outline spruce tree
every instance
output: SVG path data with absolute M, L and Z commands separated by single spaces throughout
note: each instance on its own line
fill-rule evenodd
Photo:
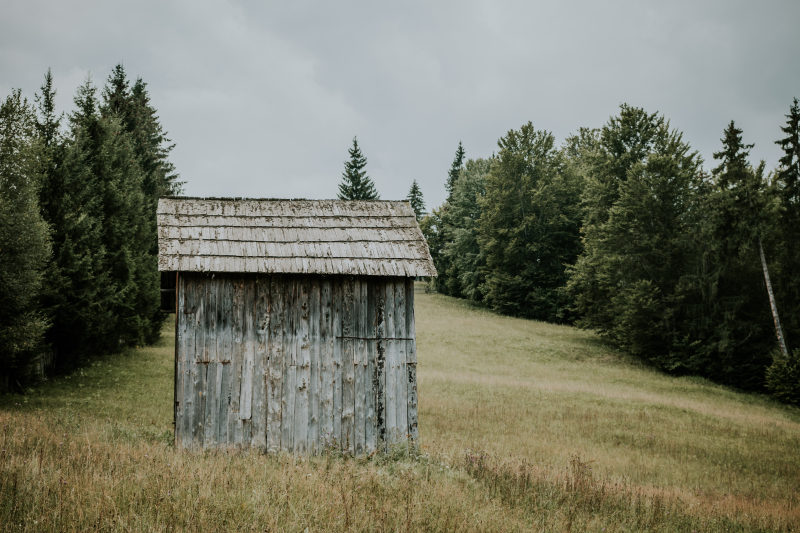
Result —
M 754 169 L 748 162 L 749 151 L 754 145 L 743 143 L 741 131 L 732 120 L 724 132 L 721 150 L 713 154 L 720 164 L 713 170 L 711 188 L 706 207 L 708 229 L 706 251 L 709 266 L 707 315 L 712 321 L 710 330 L 700 351 L 705 354 L 707 372 L 715 379 L 749 389 L 762 389 L 765 369 L 769 362 L 769 354 L 774 348 L 774 332 L 768 299 L 764 289 L 763 272 L 759 259 L 759 244 L 765 224 L 766 211 L 769 207 L 763 164 Z
M 446 189 L 448 193 L 448 202 L 451 198 L 460 173 L 463 168 L 465 153 L 461 140 L 459 143 L 450 169 L 448 172 L 448 176 L 446 184 Z
M 174 168 L 167 158 L 172 146 L 162 130 L 155 111 L 150 104 L 145 82 L 138 78 L 131 89 L 123 65 L 117 65 L 109 77 L 103 93 L 103 102 L 100 108 L 101 116 L 109 123 L 116 121 L 122 130 L 121 134 L 125 139 L 125 146 L 117 144 L 124 157 L 129 157 L 126 151 L 132 150 L 131 162 L 123 168 L 132 170 L 124 184 L 138 183 L 133 192 L 142 199 L 133 198 L 129 206 L 131 222 L 137 229 L 130 236 L 130 261 L 134 266 L 132 273 L 135 283 L 129 298 L 134 310 L 128 321 L 139 324 L 138 333 L 132 335 L 139 342 L 143 340 L 150 342 L 158 337 L 163 319 L 159 304 L 159 276 L 157 266 L 157 243 L 156 210 L 159 196 L 177 193 L 179 189 Z
M 340 200 L 375 200 L 379 198 L 378 194 L 372 181 L 364 170 L 366 166 L 367 160 L 361 151 L 356 138 L 354 137 L 352 146 L 348 151 L 350 159 L 346 161 L 341 183 L 339 185 L 339 191 L 338 196 Z
M 115 290 L 104 267 L 106 250 L 103 241 L 103 188 L 95 167 L 96 156 L 100 151 L 103 138 L 97 111 L 96 89 L 88 78 L 78 89 L 74 101 L 76 108 L 69 116 L 69 132 L 64 146 L 61 164 L 57 171 L 56 187 L 51 190 L 48 202 L 58 208 L 48 211 L 53 237 L 53 263 L 48 270 L 47 306 L 53 312 L 53 324 L 47 335 L 56 353 L 56 364 L 63 369 L 73 366 L 84 356 L 104 350 L 107 346 L 105 339 L 113 330 L 112 306 L 108 303 Z
M 485 284 L 485 257 L 482 253 L 478 241 L 478 222 L 481 216 L 486 188 L 486 180 L 495 159 L 478 159 L 467 161 L 455 185 L 451 200 L 446 204 L 448 208 L 442 211 L 442 225 L 447 229 L 446 234 L 449 238 L 447 242 L 443 243 L 441 253 L 446 259 L 438 273 L 440 291 L 449 295 L 466 298 L 477 303 L 483 303 Z
M 778 269 L 776 273 L 776 296 L 786 334 L 790 344 L 796 347 L 800 344 L 800 247 L 796 244 L 800 242 L 800 105 L 795 97 L 786 116 L 786 124 L 781 127 L 784 137 L 776 142 L 783 152 L 775 174 L 774 183 L 777 193 L 778 204 L 776 249 Z
M 425 206 L 423 196 L 420 188 L 416 180 L 413 180 L 411 187 L 407 196 L 407 198 L 415 214 L 415 216 L 418 222 L 421 220 L 425 213 Z
M 44 271 L 50 252 L 48 228 L 40 213 L 38 195 L 42 171 L 42 147 L 38 140 L 34 110 L 21 95 L 20 90 L 16 90 L 0 104 L 0 376 L 4 376 L 14 384 L 25 378 L 29 363 L 40 352 L 49 318 L 40 310 L 39 299 Z

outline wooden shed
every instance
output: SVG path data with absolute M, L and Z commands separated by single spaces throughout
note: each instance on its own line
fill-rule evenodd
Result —
M 418 438 L 414 301 L 414 277 L 436 275 L 428 249 L 409 203 L 402 201 L 340 201 L 185 198 L 161 198 L 158 207 L 159 269 L 175 286 L 176 297 L 175 398 L 175 441 L 182 447 L 234 446 L 307 453 L 336 449 L 359 455 Z

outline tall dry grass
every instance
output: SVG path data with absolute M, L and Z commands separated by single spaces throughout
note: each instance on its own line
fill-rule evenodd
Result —
M 55 380 L 25 394 L 0 398 L 0 529 L 10 531 L 183 531 L 796 531 L 800 526 L 800 459 L 800 416 L 798 410 L 782 407 L 762 397 L 737 393 L 701 380 L 666 377 L 615 353 L 587 331 L 497 316 L 442 296 L 417 293 L 421 450 L 399 450 L 370 458 L 269 456 L 235 451 L 183 452 L 171 447 L 172 331 L 166 328 L 160 345 L 111 356 L 69 376 Z

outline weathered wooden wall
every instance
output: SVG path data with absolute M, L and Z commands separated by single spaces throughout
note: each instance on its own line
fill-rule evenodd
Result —
M 417 440 L 416 353 L 412 279 L 340 276 L 251 275 L 180 273 L 178 287 L 175 429 L 176 444 L 186 447 L 235 446 L 308 453 L 332 448 L 355 454 L 368 453 L 394 443 Z

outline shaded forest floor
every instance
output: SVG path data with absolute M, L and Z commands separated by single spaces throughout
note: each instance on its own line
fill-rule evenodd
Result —
M 739 393 L 700 379 L 666 377 L 604 346 L 593 334 L 568 327 L 498 316 L 455 299 L 417 292 L 418 368 L 421 448 L 418 454 L 401 449 L 370 458 L 269 456 L 234 451 L 182 452 L 172 447 L 173 329 L 167 323 L 160 344 L 102 358 L 84 369 L 34 388 L 25 395 L 0 396 L 0 530 L 57 531 L 104 529 L 142 531 L 194 530 L 293 531 L 585 531 L 800 531 L 800 412 L 757 395 Z

